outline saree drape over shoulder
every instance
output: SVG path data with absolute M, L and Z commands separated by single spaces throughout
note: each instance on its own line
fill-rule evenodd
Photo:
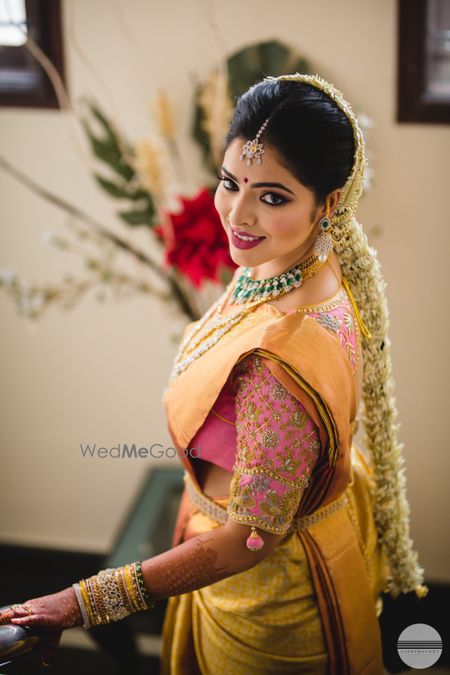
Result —
M 283 314 L 267 303 L 259 306 L 184 370 L 163 394 L 169 432 L 185 470 L 185 484 L 173 537 L 173 545 L 219 526 L 229 518 L 264 531 L 284 534 L 279 544 L 264 559 L 250 569 L 194 591 L 169 598 L 163 631 L 162 675 L 188 675 L 309 673 L 383 675 L 381 639 L 377 616 L 381 611 L 381 596 L 387 580 L 387 562 L 378 544 L 372 509 L 371 466 L 353 441 L 356 413 L 355 371 L 359 356 L 359 328 L 344 285 L 331 300 Z M 229 495 L 212 499 L 204 494 L 196 474 L 194 461 L 184 450 L 197 446 L 201 457 L 233 472 Z M 186 335 L 196 322 L 185 327 Z

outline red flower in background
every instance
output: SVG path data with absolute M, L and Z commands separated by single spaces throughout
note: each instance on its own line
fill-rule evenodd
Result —
M 172 227 L 172 233 L 168 235 L 165 227 L 159 226 L 154 228 L 155 233 L 164 238 L 167 244 L 165 263 L 175 267 L 190 280 L 195 287 L 199 288 L 205 279 L 220 281 L 219 271 L 222 266 L 235 270 L 237 266 L 229 255 L 229 246 L 228 239 L 214 205 L 214 201 L 208 189 L 204 188 L 196 196 L 190 199 L 180 197 L 184 209 L 179 214 L 167 213 Z

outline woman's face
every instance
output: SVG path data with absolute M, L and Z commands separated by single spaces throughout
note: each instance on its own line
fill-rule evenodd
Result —
M 225 153 L 221 173 L 221 180 L 215 194 L 215 206 L 228 237 L 231 257 L 237 265 L 254 268 L 252 276 L 256 280 L 279 274 L 302 258 L 312 246 L 318 233 L 318 222 L 325 213 L 325 208 L 316 206 L 313 192 L 307 188 L 286 168 L 279 161 L 274 151 L 265 143 L 260 166 L 253 158 L 251 167 L 239 159 L 245 139 L 237 138 L 230 143 Z M 255 241 L 244 241 L 235 236 L 235 232 L 244 236 L 264 237 Z

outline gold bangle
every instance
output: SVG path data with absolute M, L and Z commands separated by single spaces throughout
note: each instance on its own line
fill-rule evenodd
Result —
M 130 565 L 127 564 L 124 571 L 125 575 L 125 579 L 126 585 L 130 598 L 135 609 L 135 611 L 140 611 L 141 609 L 139 601 L 136 595 L 134 584 L 131 572 Z
M 91 626 L 107 624 L 113 621 L 118 621 L 132 613 L 148 609 L 154 606 L 154 602 L 149 598 L 138 560 L 137 562 L 116 568 L 109 568 L 102 570 L 96 575 L 78 581 L 79 591 L 79 597 L 86 609 L 86 615 Z
M 79 581 L 80 590 L 82 597 L 91 626 L 96 624 L 96 619 L 95 614 L 86 584 L 86 580 L 83 579 Z
M 155 604 L 154 599 L 150 596 L 146 586 L 145 580 L 143 575 L 141 562 L 138 561 L 133 564 L 134 566 L 136 579 L 139 590 L 139 592 L 146 609 L 154 608 Z
M 123 603 L 130 613 L 134 611 L 132 603 L 127 590 L 123 574 L 123 567 L 119 567 L 116 572 L 117 581 L 121 595 L 123 599 Z
M 110 618 L 103 604 L 102 595 L 100 591 L 98 582 L 97 575 L 95 575 L 89 579 L 89 580 L 98 610 L 100 617 L 100 623 L 110 623 Z
M 134 585 L 135 593 L 142 610 L 147 609 L 147 605 L 143 597 L 139 583 L 137 572 L 137 563 L 133 563 L 131 566 L 131 571 L 133 579 Z

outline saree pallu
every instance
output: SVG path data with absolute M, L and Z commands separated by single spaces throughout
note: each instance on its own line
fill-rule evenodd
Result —
M 360 450 L 352 445 L 352 479 L 345 493 L 311 515 L 299 518 L 292 529 L 266 558 L 250 569 L 189 593 L 169 598 L 163 629 L 163 645 L 161 675 L 232 675 L 275 675 L 283 673 L 308 673 L 312 675 L 335 673 L 383 674 L 378 624 L 367 609 L 374 605 L 379 616 L 382 608 L 380 593 L 387 581 L 385 559 L 377 543 L 376 530 L 372 515 L 370 480 L 371 470 Z M 178 540 L 183 541 L 219 526 L 225 520 L 228 498 L 209 498 L 185 475 L 185 486 L 178 521 Z M 348 651 L 341 648 L 340 641 L 347 645 Z M 327 590 L 317 594 L 316 588 Z M 330 650 L 329 639 L 335 643 Z

